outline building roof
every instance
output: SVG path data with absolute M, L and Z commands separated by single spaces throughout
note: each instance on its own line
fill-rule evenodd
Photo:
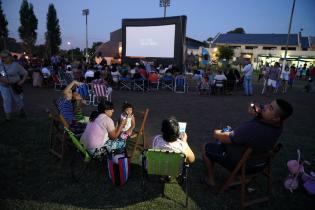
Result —
M 308 37 L 301 37 L 301 47 L 302 49 L 306 49 L 310 47 L 309 44 L 310 44 L 309 41 Z
M 287 39 L 287 34 L 221 34 L 214 40 L 213 44 L 245 44 L 264 45 L 286 45 Z M 289 45 L 298 45 L 298 34 L 291 34 L 289 40 Z
M 119 42 L 110 40 L 111 41 L 106 42 L 102 44 L 97 48 L 95 53 L 96 55 L 100 52 L 102 57 L 118 57 L 119 55 Z

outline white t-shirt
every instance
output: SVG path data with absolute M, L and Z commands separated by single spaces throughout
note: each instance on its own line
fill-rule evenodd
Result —
M 162 135 L 158 135 L 154 137 L 153 142 L 152 148 L 155 149 L 161 149 L 165 150 L 170 151 L 180 152 L 185 154 L 185 151 L 187 151 L 189 147 L 187 143 L 188 142 L 183 141 L 179 139 L 173 142 L 167 142 L 163 139 Z
M 93 78 L 94 76 L 94 71 L 90 70 L 87 70 L 84 77 L 85 77 L 85 79 L 88 77 Z
M 220 80 L 218 81 L 227 80 L 226 76 L 223 74 L 217 74 L 216 76 L 215 74 L 214 80 Z
M 288 81 L 289 79 L 289 71 L 282 71 L 280 77 L 283 81 L 284 80 Z

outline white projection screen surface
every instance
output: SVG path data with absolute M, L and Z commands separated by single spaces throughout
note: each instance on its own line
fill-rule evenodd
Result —
M 141 26 L 137 27 L 133 26 L 126 26 L 126 56 L 135 57 L 151 57 L 170 58 L 174 58 L 175 36 L 175 23 L 170 25 L 152 26 Z

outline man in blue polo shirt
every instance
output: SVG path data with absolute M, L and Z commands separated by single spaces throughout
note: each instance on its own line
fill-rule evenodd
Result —
M 250 105 L 248 112 L 255 117 L 250 121 L 243 123 L 232 131 L 227 132 L 223 132 L 220 130 L 214 130 L 214 134 L 213 137 L 218 141 L 215 143 L 207 143 L 202 146 L 202 154 L 205 165 L 207 169 L 208 176 L 205 180 L 206 184 L 213 186 L 215 185 L 214 174 L 214 166 L 215 162 L 221 165 L 228 170 L 233 170 L 236 165 L 239 161 L 244 151 L 247 147 L 251 147 L 254 154 L 262 154 L 271 150 L 282 133 L 282 127 L 284 120 L 288 118 L 293 112 L 291 104 L 281 99 L 277 99 L 263 106 L 255 105 Z M 250 165 L 255 168 L 255 162 Z

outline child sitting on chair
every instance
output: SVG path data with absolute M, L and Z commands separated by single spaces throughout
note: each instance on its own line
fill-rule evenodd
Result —
M 126 140 L 132 135 L 133 130 L 135 127 L 135 119 L 133 113 L 133 107 L 130 103 L 126 102 L 125 102 L 122 107 L 122 112 L 120 117 L 120 121 L 122 121 L 126 120 L 126 123 L 122 129 L 122 131 L 120 135 L 120 138 Z

